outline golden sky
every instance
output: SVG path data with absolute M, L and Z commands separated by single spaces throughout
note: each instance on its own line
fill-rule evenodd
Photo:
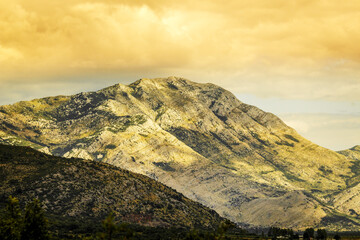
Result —
M 38 0 L 0 0 L 0 83 L 6 91 L 1 90 L 1 104 L 19 100 L 27 96 L 34 97 L 29 91 L 40 95 L 68 93 L 72 91 L 102 88 L 114 82 L 131 82 L 143 77 L 181 76 L 199 82 L 212 82 L 239 94 L 251 94 L 265 98 L 273 97 L 287 99 L 340 101 L 359 105 L 360 97 L 360 0 L 239 0 L 235 1 L 211 0 L 188 1 L 158 0 L 143 1 L 139 0 L 105 0 L 101 1 L 81 0 L 64 0 L 60 1 Z M 61 91 L 49 91 L 43 87 Z

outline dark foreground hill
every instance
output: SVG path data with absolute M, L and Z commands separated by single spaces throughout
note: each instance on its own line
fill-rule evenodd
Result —
M 7 198 L 11 195 L 19 199 L 22 204 L 30 201 L 34 198 L 38 198 L 42 203 L 47 215 L 51 222 L 74 229 L 82 225 L 95 226 L 100 224 L 110 211 L 114 212 L 118 221 L 133 223 L 143 226 L 163 227 L 216 229 L 223 219 L 214 211 L 185 197 L 174 190 L 154 180 L 142 175 L 130 172 L 108 164 L 92 161 L 72 158 L 68 159 L 52 156 L 39 152 L 28 147 L 21 147 L 0 145 L 0 205 L 3 210 Z

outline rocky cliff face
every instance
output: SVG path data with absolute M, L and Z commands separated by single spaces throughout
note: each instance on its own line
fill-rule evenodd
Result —
M 1 141 L 5 143 L 30 146 L 60 156 L 85 158 L 110 163 L 151 177 L 214 209 L 220 214 L 234 221 L 255 226 L 276 226 L 298 228 L 326 226 L 332 229 L 353 229 L 359 225 L 359 218 L 355 215 L 350 216 L 347 210 L 337 207 L 339 193 L 349 190 L 353 185 L 360 182 L 358 178 L 360 171 L 353 159 L 316 145 L 303 138 L 274 115 L 242 102 L 229 92 L 212 84 L 199 84 L 180 78 L 171 77 L 164 79 L 142 79 L 129 85 L 118 84 L 95 92 L 83 93 L 68 97 L 62 96 L 39 99 L 0 107 Z M 357 215 L 359 210 L 354 209 Z

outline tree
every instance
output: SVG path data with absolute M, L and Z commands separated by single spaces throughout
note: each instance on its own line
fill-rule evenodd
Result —
M 310 238 L 314 238 L 314 234 L 315 232 L 313 228 L 307 228 L 304 233 L 303 235 L 303 239 L 305 240 L 309 240 Z
M 340 240 L 341 238 L 342 237 L 338 234 L 337 233 L 334 237 L 335 240 Z
M 33 201 L 27 204 L 25 210 L 25 214 L 23 224 L 23 228 L 21 234 L 21 240 L 45 240 L 49 239 L 49 236 L 47 228 L 48 226 L 47 220 L 44 215 L 44 210 L 41 208 L 40 203 L 38 199 L 34 199 Z
M 18 199 L 14 197 L 10 196 L 7 203 L 4 216 L 1 220 L 0 223 L 0 239 L 9 240 L 19 240 L 21 235 L 22 217 Z
M 134 236 L 134 232 L 129 228 L 127 223 L 122 223 L 118 225 L 115 222 L 115 217 L 113 212 L 110 212 L 106 219 L 102 222 L 102 226 L 104 231 L 100 233 L 98 233 L 98 237 L 101 239 L 106 240 L 110 240 L 114 238 L 117 239 L 130 239 Z
M 197 232 L 194 228 L 193 230 L 190 230 L 185 237 L 184 240 L 201 240 L 201 237 L 199 235 L 198 230 Z
M 114 222 L 114 215 L 111 211 L 105 220 L 104 220 L 102 224 L 104 231 L 104 232 L 101 237 L 103 238 L 101 239 L 111 240 L 117 229 L 117 227 L 115 223 Z
M 128 223 L 121 223 L 118 227 L 118 231 L 120 232 L 123 237 L 123 239 L 132 239 L 133 236 L 134 238 L 134 231 L 130 228 Z
M 321 240 L 325 240 L 327 237 L 327 233 L 325 229 L 319 229 L 318 228 L 317 233 L 316 239 Z
M 236 227 L 236 225 L 229 220 L 224 220 L 226 221 L 221 222 L 218 228 L 218 232 L 221 236 L 225 234 L 227 231 Z
M 271 227 L 268 232 L 268 236 L 272 238 L 271 239 L 275 240 L 276 238 L 277 240 L 278 234 L 278 228 L 274 227 Z
M 294 231 L 291 229 L 287 229 L 286 236 L 290 239 L 294 239 Z

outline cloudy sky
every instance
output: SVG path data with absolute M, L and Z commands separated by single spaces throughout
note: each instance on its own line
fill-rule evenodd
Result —
M 239 0 L 235 1 L 209 0 L 188 1 L 158 0 L 143 1 L 139 0 L 98 0 L 66 0 L 60 1 L 38 0 L 0 0 L 0 104 L 9 104 L 17 101 L 52 95 L 67 94 L 99 89 L 118 82 L 129 83 L 141 78 L 180 76 L 199 82 L 213 82 L 231 91 L 241 100 L 276 114 L 306 137 L 318 144 L 336 150 L 347 148 L 360 143 L 360 1 L 356 0 Z

